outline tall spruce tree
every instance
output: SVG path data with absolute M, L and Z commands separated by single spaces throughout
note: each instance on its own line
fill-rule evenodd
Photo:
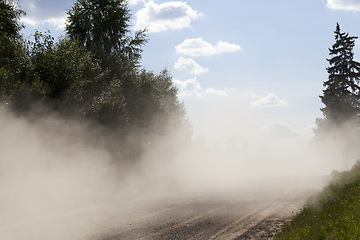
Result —
M 316 123 L 317 127 L 314 131 L 315 135 L 314 139 L 321 147 L 324 153 L 328 155 L 328 157 L 342 158 L 347 168 L 349 164 L 358 158 L 360 153 L 359 149 L 360 139 L 360 88 L 359 84 L 360 78 L 360 63 L 354 60 L 354 55 L 353 50 L 357 37 L 351 36 L 347 33 L 341 32 L 339 23 L 337 23 L 335 32 L 335 42 L 329 50 L 329 54 L 331 57 L 327 60 L 330 66 L 327 68 L 328 76 L 328 80 L 323 83 L 324 89 L 323 94 L 320 98 L 325 107 L 321 108 L 324 117 L 316 119 Z
M 342 126 L 351 120 L 356 122 L 359 121 L 360 107 L 360 88 L 359 84 L 360 78 L 360 63 L 354 60 L 354 56 L 353 49 L 355 45 L 355 40 L 358 37 L 351 36 L 347 33 L 341 32 L 339 24 L 337 23 L 335 34 L 335 42 L 329 50 L 329 55 L 332 57 L 327 60 L 330 66 L 326 69 L 329 75 L 328 80 L 324 82 L 324 86 L 323 95 L 320 97 L 325 107 L 320 109 L 323 113 L 323 118 L 317 120 L 318 129 L 327 126 L 327 127 L 334 128 Z

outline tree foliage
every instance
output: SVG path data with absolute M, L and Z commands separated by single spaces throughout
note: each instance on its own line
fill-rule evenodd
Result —
M 21 10 L 13 0 L 1 0 L 0 3 L 0 57 L 1 55 L 0 62 L 0 68 L 5 68 L 14 67 L 17 59 L 17 53 L 18 43 L 21 37 L 19 32 L 24 26 L 17 21 L 20 19 L 21 15 L 25 14 L 25 12 Z
M 113 75 L 121 73 L 119 70 L 130 65 L 132 68 L 134 64 L 138 64 L 141 57 L 142 46 L 147 41 L 144 30 L 136 32 L 134 37 L 129 36 L 129 24 L 131 17 L 126 0 L 78 0 L 68 12 L 68 23 L 66 27 L 66 31 L 69 37 L 73 40 L 78 40 L 85 49 L 92 52 L 96 58 L 101 60 L 103 68 L 109 68 L 113 73 Z
M 358 116 L 359 112 L 360 89 L 359 85 L 360 77 L 360 64 L 353 59 L 353 49 L 355 45 L 355 40 L 358 37 L 350 36 L 346 33 L 341 32 L 339 24 L 337 24 L 335 34 L 335 44 L 329 49 L 331 58 L 326 60 L 331 64 L 327 69 L 329 75 L 328 80 L 324 82 L 323 96 L 319 96 L 326 107 L 321 109 L 326 119 L 333 124 L 341 124 L 347 120 Z
M 0 107 L 6 107 L 23 116 L 41 114 L 44 109 L 54 111 L 63 116 L 80 119 L 87 119 L 107 130 L 114 149 L 126 150 L 133 158 L 139 157 L 145 146 L 152 146 L 158 137 L 167 134 L 171 130 L 178 135 L 172 139 L 190 140 L 190 128 L 187 121 L 184 106 L 177 100 L 177 90 L 172 82 L 172 78 L 168 70 L 157 73 L 140 68 L 139 64 L 141 56 L 142 48 L 146 41 L 145 30 L 136 32 L 134 37 L 130 37 L 129 23 L 131 16 L 127 6 L 127 1 L 119 0 L 78 0 L 68 12 L 67 35 L 56 40 L 48 33 L 35 32 L 32 41 L 24 41 L 20 34 L 21 24 L 18 23 L 19 17 L 23 12 L 10 1 L 1 1 L 1 8 L 7 10 L 6 14 L 1 13 L 1 27 L 8 29 L 8 33 L 1 32 L 1 43 L 16 46 L 13 54 L 2 54 L 0 58 Z M 184 132 L 174 131 L 184 127 L 189 130 Z
M 15 80 L 19 74 L 19 70 L 23 54 L 23 39 L 19 31 L 25 26 L 19 23 L 20 16 L 26 13 L 21 10 L 14 0 L 1 0 L 0 3 L 0 108 L 4 103 L 5 95 L 9 94 L 16 80 Z
M 354 55 L 353 50 L 357 37 L 351 36 L 347 33 L 341 32 L 339 24 L 337 23 L 335 33 L 335 42 L 329 50 L 329 54 L 331 58 L 327 59 L 330 65 L 327 69 L 328 75 L 328 80 L 323 83 L 324 89 L 323 94 L 320 98 L 325 107 L 321 108 L 324 117 L 316 120 L 317 129 L 315 131 L 315 140 L 324 142 L 329 141 L 333 141 L 335 145 L 333 150 L 342 151 L 347 156 L 353 154 L 357 155 L 358 150 L 354 150 L 358 148 L 360 134 L 359 130 L 360 124 L 360 88 L 359 84 L 360 78 L 360 63 L 354 60 Z M 328 145 L 328 150 L 333 147 Z
M 346 33 L 341 32 L 339 24 L 337 24 L 335 32 L 335 42 L 329 50 L 330 59 L 327 59 L 330 66 L 326 69 L 329 75 L 328 80 L 324 82 L 324 86 L 323 95 L 320 97 L 325 107 L 321 109 L 324 117 L 321 119 L 317 119 L 317 124 L 320 131 L 323 128 L 328 128 L 339 127 L 350 121 L 355 121 L 358 125 L 360 110 L 360 89 L 359 85 L 360 77 L 360 64 L 353 59 L 354 56 L 353 51 L 357 37 L 351 36 Z

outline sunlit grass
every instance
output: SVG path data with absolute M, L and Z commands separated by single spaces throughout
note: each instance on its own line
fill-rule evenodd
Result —
M 334 239 L 360 239 L 360 164 L 358 163 L 352 170 L 340 173 L 332 172 L 333 179 L 322 192 L 315 196 L 311 197 L 303 208 L 283 230 L 275 239 Z

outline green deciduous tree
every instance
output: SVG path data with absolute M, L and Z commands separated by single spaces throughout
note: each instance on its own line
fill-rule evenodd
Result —
M 145 34 L 146 30 L 138 31 L 132 38 L 129 26 L 131 15 L 126 0 L 78 0 L 68 12 L 68 21 L 66 29 L 67 35 L 70 39 L 78 41 L 83 49 L 92 53 L 100 62 L 103 71 L 109 71 L 108 79 L 104 82 L 105 87 L 100 95 L 96 96 L 92 114 L 102 125 L 120 127 L 125 130 L 134 128 L 143 129 L 149 128 L 155 124 L 159 126 L 157 130 L 163 129 L 171 122 L 176 118 L 181 122 L 185 113 L 183 106 L 177 99 L 177 90 L 172 83 L 172 78 L 166 69 L 159 74 L 139 69 L 139 62 L 141 57 L 142 47 L 147 41 Z
M 94 58 L 91 53 L 80 48 L 76 41 L 65 37 L 61 37 L 57 41 L 48 33 L 43 34 L 36 31 L 33 42 L 29 44 L 29 55 L 31 62 L 30 75 L 34 76 L 38 76 L 41 81 L 47 89 L 46 97 L 49 103 L 53 103 L 55 108 L 61 108 L 65 105 L 69 105 L 69 101 L 77 107 L 80 101 L 84 104 L 91 101 L 89 97 L 93 97 L 101 93 L 107 72 L 102 70 L 99 65 L 99 61 Z
M 66 117 L 90 120 L 95 125 L 107 133 L 107 146 L 115 153 L 125 154 L 127 159 L 138 159 L 142 153 L 144 149 L 160 145 L 155 142 L 163 136 L 172 134 L 166 148 L 160 151 L 172 154 L 172 147 L 182 145 L 190 141 L 191 131 L 183 104 L 178 101 L 176 88 L 172 82 L 172 77 L 166 69 L 159 73 L 141 69 L 139 65 L 143 45 L 147 40 L 144 31 L 136 32 L 134 37 L 130 37 L 129 22 L 131 17 L 125 0 L 78 0 L 68 14 L 67 35 L 56 40 L 48 33 L 35 32 L 33 41 L 24 41 L 18 33 L 22 26 L 17 22 L 22 11 L 14 7 L 7 0 L 8 8 L 14 12 L 8 19 L 13 20 L 13 30 L 9 31 L 9 35 L 1 35 L 2 41 L 15 46 L 13 55 L 0 55 L 0 107 L 5 106 L 23 116 L 34 116 L 38 117 L 50 110 L 55 113 Z
M 19 31 L 25 26 L 18 21 L 25 12 L 21 10 L 16 1 L 12 0 L 0 0 L 0 107 L 5 106 L 8 102 L 8 96 L 12 94 L 16 84 L 19 88 L 21 84 L 17 84 L 18 79 L 23 75 L 23 70 L 26 68 L 25 59 L 26 61 L 25 42 Z
M 20 31 L 24 26 L 17 21 L 20 19 L 21 15 L 25 14 L 13 0 L 0 0 L 0 57 L 1 55 L 0 62 L 0 68 L 5 68 L 14 67 L 16 64 L 18 44 L 21 38 Z
M 94 98 L 102 92 L 104 87 L 104 83 L 108 77 L 108 72 L 101 69 L 99 61 L 94 58 L 91 53 L 80 48 L 77 42 L 64 37 L 60 38 L 56 41 L 49 33 L 43 33 L 35 32 L 33 42 L 29 41 L 24 44 L 24 55 L 18 63 L 16 74 L 12 71 L 2 71 L 4 89 L 2 93 L 3 101 L 9 103 L 9 107 L 20 114 L 26 114 L 35 107 L 39 109 L 40 107 L 50 108 L 67 114 L 71 113 L 74 117 L 91 115 L 93 107 Z
M 144 30 L 136 32 L 134 37 L 130 36 L 129 24 L 131 17 L 130 11 L 128 8 L 126 0 L 78 0 L 68 12 L 68 22 L 66 28 L 66 32 L 70 38 L 78 40 L 85 49 L 92 52 L 97 58 L 101 60 L 103 68 L 109 68 L 113 74 L 121 75 L 123 68 L 131 66 L 130 68 L 138 64 L 141 57 L 142 46 L 147 41 Z

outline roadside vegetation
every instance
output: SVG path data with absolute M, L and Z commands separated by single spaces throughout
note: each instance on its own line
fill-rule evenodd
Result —
M 325 107 L 321 109 L 323 117 L 316 120 L 317 127 L 315 131 L 313 146 L 325 156 L 332 157 L 336 156 L 336 161 L 342 161 L 347 164 L 354 162 L 359 157 L 360 131 L 360 103 L 360 63 L 354 60 L 353 48 L 357 37 L 351 36 L 347 33 L 341 32 L 339 24 L 337 24 L 335 32 L 335 43 L 329 50 L 330 59 L 327 59 L 330 66 L 326 69 L 329 75 L 328 80 L 324 82 L 324 86 L 323 95 L 320 97 Z M 332 179 L 324 189 L 317 195 L 310 198 L 300 212 L 293 218 L 291 222 L 284 227 L 281 233 L 277 236 L 276 240 L 289 239 L 360 239 L 360 163 L 358 160 L 351 170 L 340 172 L 334 170 L 331 175 Z
M 360 228 L 359 224 L 360 220 L 360 165 L 359 161 L 351 170 L 342 172 L 333 171 L 331 175 L 332 179 L 328 185 L 324 188 L 322 192 L 315 196 L 309 198 L 302 210 L 295 216 L 289 224 L 284 227 L 282 231 L 275 239 L 279 240 L 288 239 L 360 239 Z

